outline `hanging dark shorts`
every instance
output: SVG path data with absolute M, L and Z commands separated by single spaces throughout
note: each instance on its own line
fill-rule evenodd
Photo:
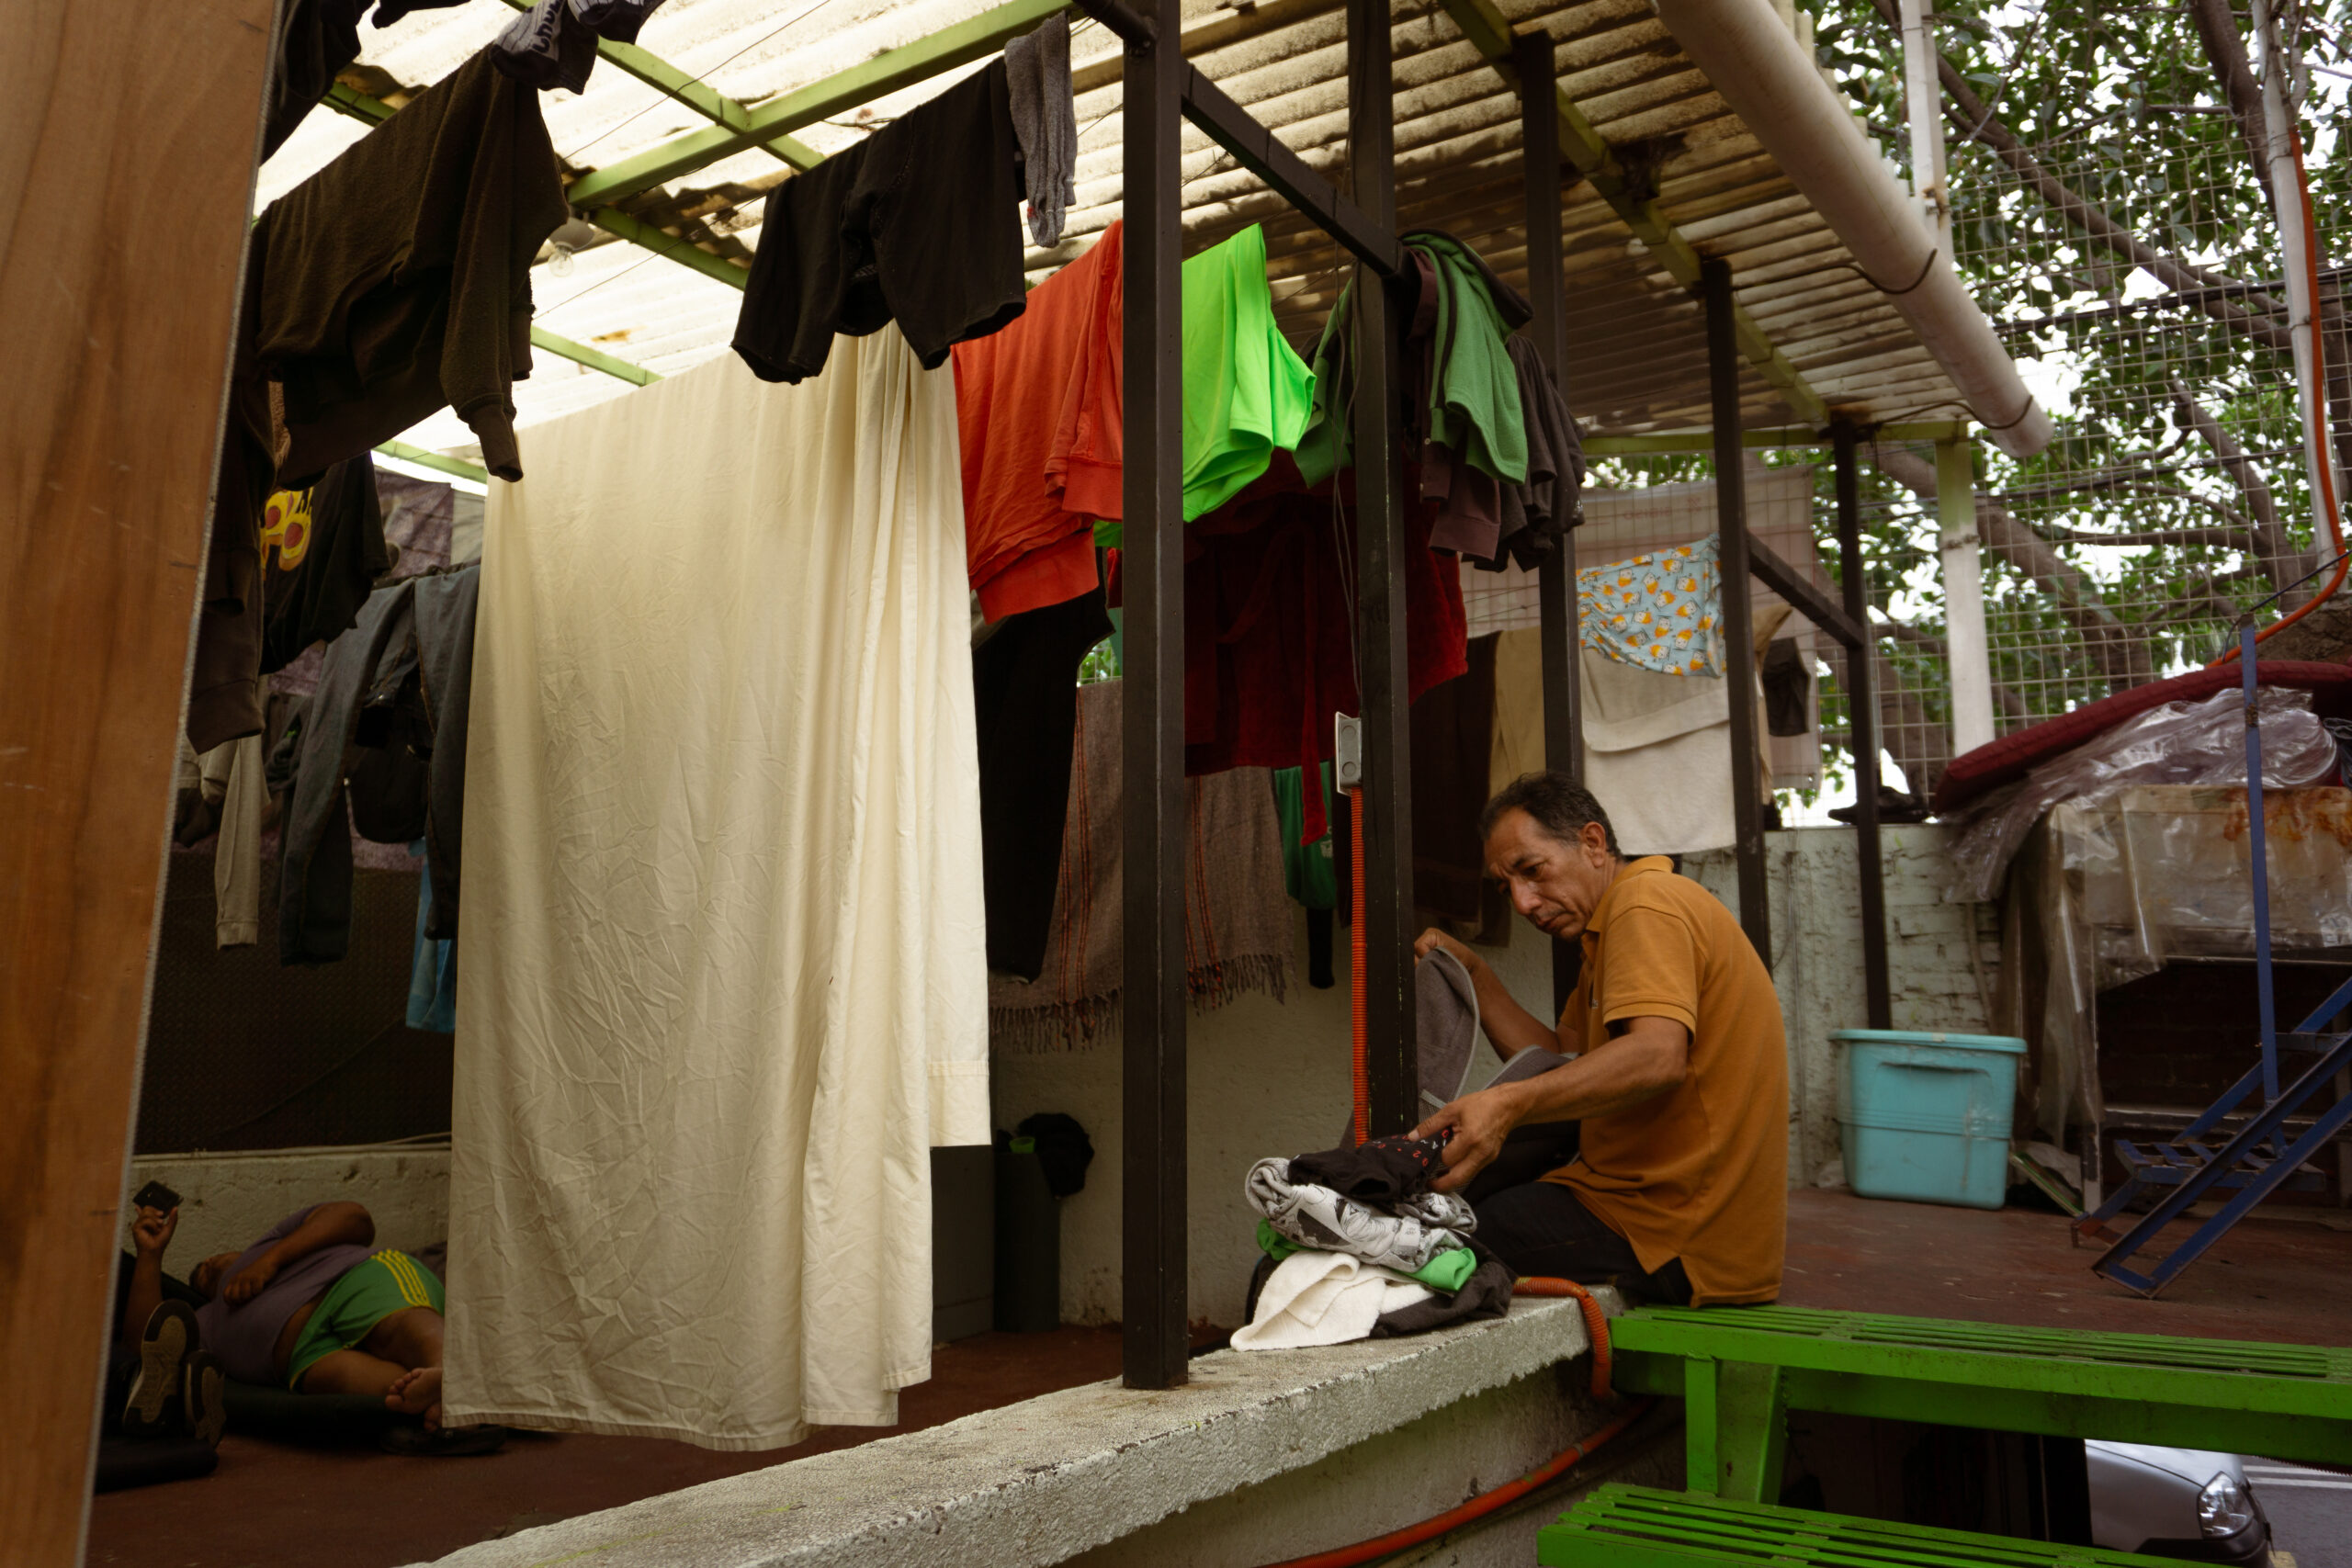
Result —
M 1022 187 L 1005 67 L 1000 59 L 849 149 L 787 182 L 772 193 L 732 345 L 754 374 L 766 380 L 795 384 L 822 371 L 835 334 L 865 336 L 894 320 L 926 369 L 944 363 L 954 344 L 991 333 L 1021 314 L 1025 303 L 1020 208 Z

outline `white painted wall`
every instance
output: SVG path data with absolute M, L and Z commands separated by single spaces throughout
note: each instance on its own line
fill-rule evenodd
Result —
M 166 1256 L 166 1269 L 184 1278 L 195 1262 L 214 1253 L 243 1250 L 284 1216 L 323 1201 L 357 1201 L 366 1206 L 376 1222 L 378 1243 L 412 1251 L 447 1237 L 449 1150 L 443 1149 L 318 1149 L 236 1154 L 187 1154 L 135 1157 L 125 1199 L 153 1178 L 181 1194 L 180 1221 Z M 120 1245 L 130 1247 L 128 1202 Z
M 1229 1327 L 1239 1321 L 1254 1244 L 1254 1216 L 1242 1201 L 1241 1179 L 1254 1159 L 1332 1146 L 1343 1134 L 1349 1107 L 1349 1032 L 1345 929 L 1339 931 L 1335 987 L 1318 992 L 1304 985 L 1304 916 L 1296 938 L 1299 978 L 1283 1004 L 1252 995 L 1215 1012 L 1192 1015 L 1188 1031 L 1190 1147 L 1190 1290 L 1193 1317 Z M 1802 827 L 1767 835 L 1779 986 L 1792 1052 L 1792 1181 L 1800 1186 L 1838 1179 L 1835 1077 L 1829 1032 L 1865 1024 L 1852 830 Z M 1085 1190 L 1062 1204 L 1063 1317 L 1069 1323 L 1102 1324 L 1120 1318 L 1120 1056 L 1115 1028 L 1081 1050 L 996 1057 L 991 1064 L 995 1123 L 1008 1129 L 1033 1111 L 1065 1111 L 1087 1128 L 1098 1151 Z M 1973 909 L 1940 901 L 1951 873 L 1942 827 L 1906 824 L 1883 829 L 1895 1027 L 1984 1032 L 1986 1015 L 1969 953 Z M 1484 950 L 1523 1002 L 1540 1006 L 1549 996 L 1548 951 L 1531 928 L 1519 927 L 1509 948 Z M 1690 857 L 1684 869 L 1730 904 L 1736 900 L 1730 852 Z

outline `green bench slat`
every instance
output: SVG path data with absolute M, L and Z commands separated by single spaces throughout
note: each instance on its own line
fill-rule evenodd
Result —
M 1539 1533 L 1538 1562 L 1545 1568 L 1684 1568 L 1694 1563 L 1769 1565 L 1772 1568 L 2173 1568 L 2165 1560 L 2109 1550 L 2043 1543 L 1925 1527 L 1852 1518 L 1763 1504 L 1732 1502 L 1698 1495 L 1612 1484 L 1599 1488 Z
M 1731 1497 L 1771 1497 L 1782 1410 L 1796 1409 L 2076 1438 L 2097 1438 L 2231 1450 L 2312 1463 L 2352 1463 L 2352 1349 L 1913 1318 L 1778 1306 L 1693 1308 L 1644 1307 L 1613 1321 L 1614 1382 L 1622 1392 L 1688 1398 L 1691 1414 L 1689 1443 L 1692 1482 Z
M 1621 1350 L 1771 1364 L 1825 1371 L 1962 1381 L 2134 1398 L 2163 1397 L 2167 1386 L 2188 1389 L 2181 1374 L 2192 1375 L 2204 1393 L 2228 1386 L 2251 1407 L 2333 1416 L 2352 1415 L 2352 1348 L 2000 1325 L 1957 1320 L 1917 1319 L 1767 1306 L 1747 1308 L 1643 1308 L 1612 1323 L 1612 1346 Z

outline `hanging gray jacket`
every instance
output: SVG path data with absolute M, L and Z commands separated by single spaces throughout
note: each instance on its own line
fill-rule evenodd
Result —
M 426 934 L 440 940 L 456 935 L 466 731 L 479 567 L 471 566 L 445 575 L 399 581 L 372 593 L 354 627 L 329 644 L 299 739 L 293 780 L 284 816 L 279 911 L 281 964 L 316 964 L 343 959 L 349 948 L 353 876 L 348 804 L 364 705 L 405 669 L 412 670 L 425 724 L 392 727 L 391 744 L 413 754 L 426 805 L 424 830 L 433 888 Z

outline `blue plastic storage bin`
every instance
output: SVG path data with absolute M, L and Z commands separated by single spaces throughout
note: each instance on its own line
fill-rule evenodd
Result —
M 1833 1032 L 1831 1039 L 1841 1050 L 1838 1119 L 1848 1184 L 1862 1196 L 1996 1209 L 2004 1205 L 2018 1062 L 2028 1047 L 2018 1038 L 1902 1031 L 1851 1030 Z

